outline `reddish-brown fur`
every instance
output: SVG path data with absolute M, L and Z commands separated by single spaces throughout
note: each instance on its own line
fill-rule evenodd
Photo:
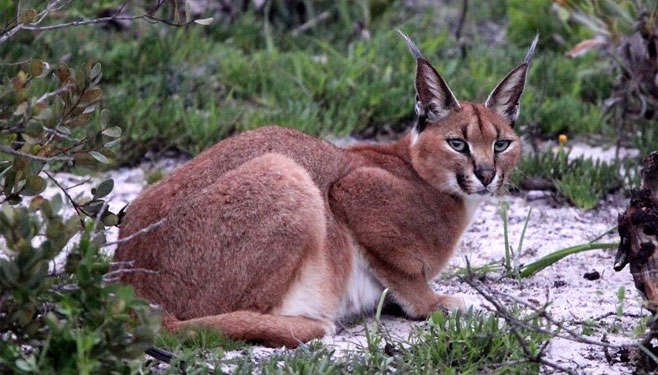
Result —
M 471 202 L 481 195 L 498 192 L 520 155 L 520 143 L 511 126 L 515 118 L 507 117 L 513 100 L 501 108 L 456 101 L 433 114 L 438 97 L 451 98 L 448 87 L 437 87 L 433 69 L 419 69 L 417 81 L 429 80 L 418 101 L 428 115 L 427 126 L 419 127 L 396 143 L 338 148 L 327 142 L 290 129 L 267 127 L 237 135 L 213 146 L 143 192 L 130 206 L 121 226 L 122 239 L 163 218 L 167 220 L 156 229 L 121 244 L 114 255 L 117 261 L 134 261 L 134 267 L 151 269 L 158 273 L 125 273 L 121 281 L 133 285 L 139 295 L 163 307 L 167 317 L 164 326 L 171 331 L 201 325 L 212 326 L 232 337 L 276 345 L 293 346 L 333 331 L 335 320 L 372 307 L 373 294 L 387 286 L 394 300 L 410 317 L 423 318 L 436 309 L 461 307 L 463 301 L 436 293 L 427 285 L 448 262 L 472 214 Z M 446 142 L 451 136 L 466 140 L 471 148 L 468 155 L 454 151 Z M 493 142 L 503 139 L 512 141 L 509 151 L 494 153 Z M 507 95 L 525 81 L 525 69 L 522 82 L 515 78 L 502 87 Z M 484 165 L 492 186 L 476 182 Z

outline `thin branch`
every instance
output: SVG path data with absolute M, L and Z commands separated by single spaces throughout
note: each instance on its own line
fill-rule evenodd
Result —
M 57 5 L 63 5 L 63 2 L 59 0 L 56 0 L 49 3 L 45 9 L 37 15 L 36 20 L 29 25 L 37 25 L 44 20 L 47 15 L 51 12 L 58 9 Z M 18 32 L 30 26 L 24 23 L 20 23 L 0 35 L 0 44 L 2 44 L 12 37 Z
M 14 150 L 12 148 L 0 145 L 0 153 L 10 154 L 16 156 L 24 157 L 30 159 L 38 161 L 46 162 L 59 161 L 63 161 L 72 162 L 74 159 L 70 157 L 63 156 L 43 157 L 35 155 L 25 153 L 20 151 Z
M 455 34 L 456 41 L 459 43 L 462 35 L 463 29 L 465 25 L 466 16 L 468 11 L 468 0 L 462 0 L 462 6 L 460 14 L 460 16 L 457 28 Z
M 25 64 L 31 61 L 33 59 L 31 58 L 23 60 L 16 62 L 4 63 L 0 63 L 0 66 L 13 66 Z
M 159 220 L 136 232 L 130 235 L 115 241 L 106 243 L 101 247 L 107 247 L 120 244 L 131 240 L 138 236 L 145 234 L 156 228 L 168 220 L 165 217 Z
M 81 186 L 90 182 L 91 182 L 91 178 L 88 178 L 84 180 L 83 181 L 73 185 L 66 187 L 65 190 L 70 190 L 76 187 Z
M 530 304 L 525 302 L 510 295 L 504 294 L 487 288 L 487 292 L 476 286 L 474 281 L 465 279 L 465 282 L 471 286 L 486 299 L 494 297 L 492 295 L 501 296 L 508 299 L 513 302 L 528 308 L 539 314 L 538 316 L 545 319 L 552 324 L 559 328 L 559 331 L 565 331 L 567 335 L 536 327 L 527 324 L 527 323 L 515 318 L 508 313 L 507 317 L 502 316 L 507 322 L 519 325 L 524 328 L 533 330 L 537 332 L 551 335 L 555 337 L 575 342 L 603 347 L 619 349 L 624 348 L 638 347 L 639 343 L 635 342 L 616 344 L 612 344 L 589 339 L 568 328 L 561 322 L 557 321 L 543 311 Z
M 125 268 L 111 271 L 103 275 L 103 282 L 109 282 L 114 281 L 119 278 L 117 276 L 122 274 L 129 273 L 142 273 L 153 274 L 157 274 L 160 272 L 154 270 L 142 268 Z
M 57 90 L 43 94 L 41 97 L 36 100 L 36 103 L 40 103 L 44 101 L 49 98 L 67 91 L 67 90 L 73 86 L 72 84 L 67 84 Z
M 170 26 L 179 27 L 183 27 L 188 25 L 194 23 L 194 20 L 188 22 L 178 23 L 174 23 L 164 19 L 153 16 L 149 14 L 142 14 L 135 16 L 110 16 L 91 19 L 83 19 L 59 24 L 44 26 L 24 26 L 23 30 L 40 31 L 48 31 L 71 27 L 83 26 L 87 25 L 105 23 L 115 21 L 125 20 L 129 21 L 142 19 L 166 24 Z
M 109 204 L 109 200 L 105 200 L 102 205 L 101 208 L 96 215 L 93 226 L 92 231 L 92 233 L 95 233 L 98 227 L 99 222 L 102 220 L 102 216 L 103 214 L 107 209 Z
M 57 185 L 64 194 L 69 201 L 73 206 L 79 218 L 80 224 L 82 229 L 84 229 L 84 223 L 83 216 L 81 210 L 78 205 L 65 188 L 50 174 L 47 171 L 43 170 L 42 172 L 52 181 Z
M 530 361 L 545 365 L 559 371 L 573 375 L 577 374 L 573 371 L 561 366 L 554 362 L 543 358 L 543 350 L 536 354 L 532 353 L 528 347 L 525 341 L 516 328 L 520 325 L 524 328 L 528 328 L 526 324 L 510 324 L 513 322 L 518 320 L 512 317 L 505 307 L 502 306 L 499 301 L 498 301 L 490 295 L 486 293 L 475 284 L 477 283 L 467 278 L 466 282 L 484 298 L 495 307 L 495 313 L 507 322 L 511 331 L 520 345 L 524 354 Z M 539 327 L 531 327 L 532 330 Z
M 73 142 L 79 142 L 82 140 L 75 138 L 71 137 L 58 131 L 55 129 L 51 129 L 44 126 L 43 129 L 45 133 L 51 134 L 51 136 L 68 141 Z
M 165 2 L 160 2 L 146 12 L 142 14 L 134 16 L 119 16 L 129 1 L 123 3 L 117 12 L 110 16 L 91 19 L 82 19 L 58 24 L 43 26 L 39 24 L 53 11 L 60 8 L 66 3 L 60 0 L 55 0 L 48 5 L 42 12 L 38 14 L 35 21 L 29 24 L 21 23 L 6 31 L 0 35 L 0 44 L 2 44 L 12 37 L 21 30 L 38 31 L 47 31 L 60 29 L 64 28 L 104 23 L 124 20 L 128 21 L 137 20 L 146 20 L 165 24 L 176 27 L 183 27 L 195 22 L 195 20 L 181 23 L 179 22 L 174 23 L 165 19 L 152 16 Z
M 291 33 L 292 36 L 296 36 L 314 27 L 320 23 L 328 19 L 331 15 L 331 11 L 324 11 L 317 16 L 311 19 L 294 29 Z

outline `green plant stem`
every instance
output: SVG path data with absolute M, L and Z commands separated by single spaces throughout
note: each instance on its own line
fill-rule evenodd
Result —
M 376 311 L 376 313 L 375 317 L 376 321 L 380 321 L 382 311 L 385 299 L 388 293 L 389 289 L 385 288 L 382 292 L 380 297 Z
M 509 244 L 508 231 L 508 219 L 507 215 L 508 207 L 505 203 L 501 208 L 501 215 L 503 222 L 504 235 L 505 251 L 505 269 L 508 273 L 512 270 L 511 263 L 511 256 Z
M 556 251 L 543 257 L 532 263 L 522 267 L 519 274 L 521 278 L 531 277 L 545 268 L 555 263 L 565 257 L 569 255 L 590 250 L 614 248 L 618 247 L 619 243 L 589 243 L 571 247 Z M 510 272 L 506 276 L 510 276 L 511 272 Z

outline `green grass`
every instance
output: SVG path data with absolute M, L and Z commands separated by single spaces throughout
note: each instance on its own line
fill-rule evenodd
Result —
M 440 20 L 449 20 L 458 4 L 424 10 L 407 8 L 400 1 L 370 1 L 366 8 L 359 2 L 306 2 L 310 15 L 329 10 L 335 16 L 321 26 L 294 37 L 290 31 L 302 21 L 280 2 L 274 2 L 269 35 L 265 31 L 263 16 L 249 11 L 241 14 L 231 26 L 219 22 L 209 27 L 170 28 L 136 22 L 129 30 L 118 32 L 96 27 L 89 27 L 43 33 L 36 38 L 28 33 L 21 34 L 14 43 L 0 45 L 0 61 L 14 61 L 37 56 L 53 64 L 65 57 L 73 66 L 90 58 L 103 63 L 104 106 L 111 109 L 111 123 L 125 130 L 119 162 L 133 162 L 150 150 L 177 149 L 193 155 L 231 134 L 267 124 L 290 126 L 314 135 L 333 137 L 391 126 L 402 130 L 412 122 L 414 62 L 394 29 L 400 28 L 409 33 L 446 79 L 459 98 L 483 100 L 499 80 L 521 59 L 533 35 L 515 34 L 512 45 L 491 46 L 485 37 L 473 37 L 463 60 L 455 38 Z M 606 122 L 597 104 L 608 92 L 612 79 L 594 56 L 576 60 L 565 59 L 562 51 L 549 46 L 551 38 L 547 35 L 542 39 L 536 60 L 532 67 L 520 121 L 522 131 L 551 137 L 563 131 L 569 133 L 598 132 Z M 504 2 L 498 1 L 471 11 L 466 28 L 476 29 L 473 23 L 491 19 L 504 23 L 507 8 Z M 372 36 L 370 40 L 354 38 L 353 23 L 365 18 Z M 518 23 L 522 17 L 515 13 L 513 17 Z M 8 73 L 20 67 L 8 67 Z
M 561 146 L 556 153 L 551 150 L 535 152 L 529 155 L 524 155 L 511 178 L 511 185 L 523 188 L 530 179 L 542 179 L 553 185 L 559 194 L 573 204 L 586 210 L 593 209 L 606 194 L 635 186 L 629 175 L 622 175 L 622 161 L 604 162 L 582 156 L 574 159 L 569 160 L 569 149 Z
M 155 346 L 171 351 L 182 351 L 192 349 L 197 350 L 220 349 L 227 351 L 242 349 L 248 345 L 245 342 L 233 340 L 220 333 L 216 330 L 204 328 L 199 328 L 181 333 L 171 333 L 164 331 L 155 339 Z
M 226 360 L 219 355 L 211 362 L 219 368 L 220 364 L 230 366 L 232 374 L 381 374 L 393 372 L 407 374 L 539 374 L 539 366 L 535 363 L 526 362 L 503 365 L 524 359 L 523 351 L 510 327 L 491 313 L 468 311 L 446 315 L 440 312 L 433 314 L 425 325 L 413 330 L 408 338 L 392 338 L 383 330 L 368 328 L 371 338 L 366 346 L 360 347 L 353 351 L 337 353 L 335 348 L 323 344 L 319 341 L 313 341 L 294 350 L 280 351 L 261 359 L 254 358 L 247 349 L 244 356 Z M 188 373 L 203 374 L 213 373 L 211 369 L 199 359 L 204 358 L 202 347 L 195 351 L 186 351 L 184 367 Z M 550 336 L 523 329 L 519 332 L 529 348 L 535 352 Z M 536 317 L 526 316 L 517 309 L 512 309 L 514 315 L 525 320 L 531 326 L 544 327 L 545 322 Z M 171 368 L 169 373 L 176 373 Z

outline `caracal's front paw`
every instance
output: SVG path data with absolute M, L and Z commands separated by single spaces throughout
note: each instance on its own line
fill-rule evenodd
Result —
M 466 303 L 463 297 L 459 296 L 443 295 L 437 295 L 438 299 L 437 310 L 444 310 L 445 312 L 449 312 L 459 310 L 466 310 Z

